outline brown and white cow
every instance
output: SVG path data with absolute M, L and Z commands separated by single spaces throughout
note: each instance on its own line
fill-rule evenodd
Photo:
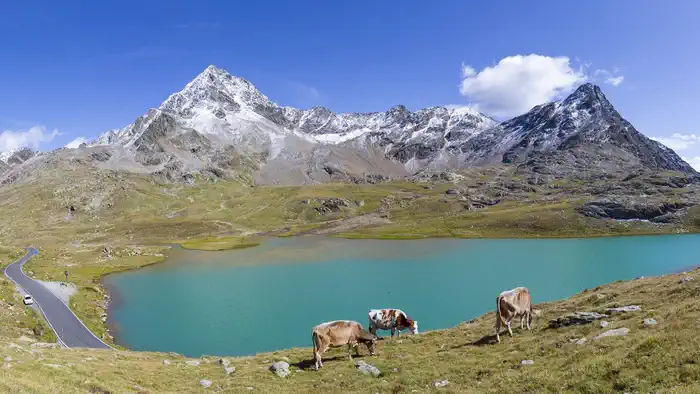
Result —
M 418 321 L 409 318 L 406 313 L 399 309 L 373 309 L 368 312 L 369 324 L 369 332 L 376 335 L 377 329 L 390 330 L 392 339 L 396 330 L 397 333 L 397 337 L 400 336 L 400 331 L 406 329 L 413 334 L 418 334 Z
M 500 337 L 499 333 L 502 324 L 506 326 L 511 337 L 513 336 L 511 328 L 511 323 L 514 318 L 520 317 L 521 330 L 525 319 L 529 331 L 531 328 L 532 316 L 533 315 L 531 294 L 526 287 L 518 287 L 511 290 L 502 292 L 497 298 L 496 319 L 496 325 L 495 327 L 497 340 L 500 344 Z
M 375 355 L 377 337 L 366 331 L 360 323 L 354 321 L 340 320 L 323 323 L 313 327 L 312 332 L 314 359 L 314 367 L 317 371 L 323 364 L 321 355 L 331 347 L 339 347 L 344 345 L 348 345 L 348 357 L 352 360 L 351 348 L 355 347 L 355 352 L 359 357 L 359 343 L 364 343 L 367 347 L 371 355 Z

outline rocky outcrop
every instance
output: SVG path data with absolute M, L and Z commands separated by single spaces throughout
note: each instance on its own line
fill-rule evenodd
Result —
M 667 223 L 676 221 L 680 221 L 684 214 L 684 209 L 696 204 L 689 202 L 637 202 L 629 198 L 619 197 L 619 199 L 604 199 L 592 201 L 586 203 L 578 209 L 581 214 L 591 217 L 624 220 L 638 219 L 639 220 L 646 220 L 661 223 Z
M 315 209 L 319 214 L 324 215 L 332 213 L 339 212 L 345 208 L 349 207 L 350 203 L 347 199 L 341 198 L 329 198 L 320 200 L 320 203 Z
M 602 319 L 608 317 L 608 315 L 595 312 L 575 312 L 549 321 L 549 327 L 554 329 L 574 325 L 579 325 L 588 324 L 596 320 Z

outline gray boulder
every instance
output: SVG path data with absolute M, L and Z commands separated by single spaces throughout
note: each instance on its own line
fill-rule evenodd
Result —
M 643 325 L 645 328 L 649 328 L 653 326 L 657 325 L 657 321 L 655 319 L 651 318 L 648 318 L 643 321 Z
M 203 379 L 201 380 L 200 381 L 200 385 L 204 388 L 209 388 L 212 384 L 213 382 L 211 380 Z
M 286 362 L 282 361 L 278 361 L 273 364 L 270 368 L 271 371 L 280 377 L 284 378 L 285 377 L 289 375 L 289 364 Z
M 355 365 L 359 370 L 361 373 L 366 374 L 373 375 L 374 377 L 378 377 L 381 373 L 379 369 L 376 367 L 361 360 L 357 360 L 359 361 L 356 361 Z
M 630 329 L 628 328 L 617 328 L 619 329 L 614 329 L 606 331 L 602 333 L 595 337 L 593 338 L 597 340 L 602 338 L 614 336 L 625 336 L 629 333 Z
M 636 312 L 641 311 L 641 306 L 637 305 L 628 305 L 630 306 L 626 306 L 614 308 L 609 308 L 605 310 L 609 313 L 619 313 L 632 312 Z
M 449 383 L 450 382 L 446 379 L 442 380 L 438 380 L 436 382 L 435 380 L 433 384 L 435 388 L 439 388 L 446 387 Z

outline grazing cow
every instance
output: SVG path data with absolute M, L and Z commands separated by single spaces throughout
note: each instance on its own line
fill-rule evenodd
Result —
M 348 346 L 348 357 L 352 360 L 351 350 L 354 346 L 356 355 L 359 356 L 359 343 L 364 343 L 367 347 L 371 355 L 375 355 L 377 337 L 366 331 L 360 323 L 353 321 L 342 320 L 323 323 L 313 327 L 312 332 L 314 359 L 314 367 L 317 371 L 323 364 L 321 355 L 331 347 Z
M 391 330 L 391 337 L 393 338 L 395 330 L 397 333 L 397 337 L 400 336 L 400 330 L 407 329 L 413 334 L 418 334 L 418 321 L 410 319 L 404 312 L 399 309 L 373 309 L 368 312 L 369 322 L 369 333 L 376 334 L 377 329 L 387 330 Z
M 511 322 L 515 317 L 520 317 L 521 330 L 523 327 L 523 321 L 525 318 L 527 325 L 527 329 L 530 330 L 531 326 L 533 310 L 532 309 L 532 300 L 529 290 L 525 287 L 518 287 L 511 290 L 502 292 L 497 298 L 496 317 L 496 334 L 497 340 L 500 344 L 500 337 L 499 332 L 502 324 L 506 326 L 511 337 L 513 336 L 511 328 Z

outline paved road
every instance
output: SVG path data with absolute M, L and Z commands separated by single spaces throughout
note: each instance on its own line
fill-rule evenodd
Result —
M 7 266 L 4 274 L 23 288 L 25 292 L 31 295 L 45 317 L 47 321 L 57 336 L 59 341 L 63 346 L 71 348 L 75 347 L 98 348 L 107 349 L 111 348 L 95 336 L 62 301 L 41 284 L 26 276 L 22 270 L 22 265 L 39 252 L 33 248 L 27 248 L 28 253 L 19 260 Z

